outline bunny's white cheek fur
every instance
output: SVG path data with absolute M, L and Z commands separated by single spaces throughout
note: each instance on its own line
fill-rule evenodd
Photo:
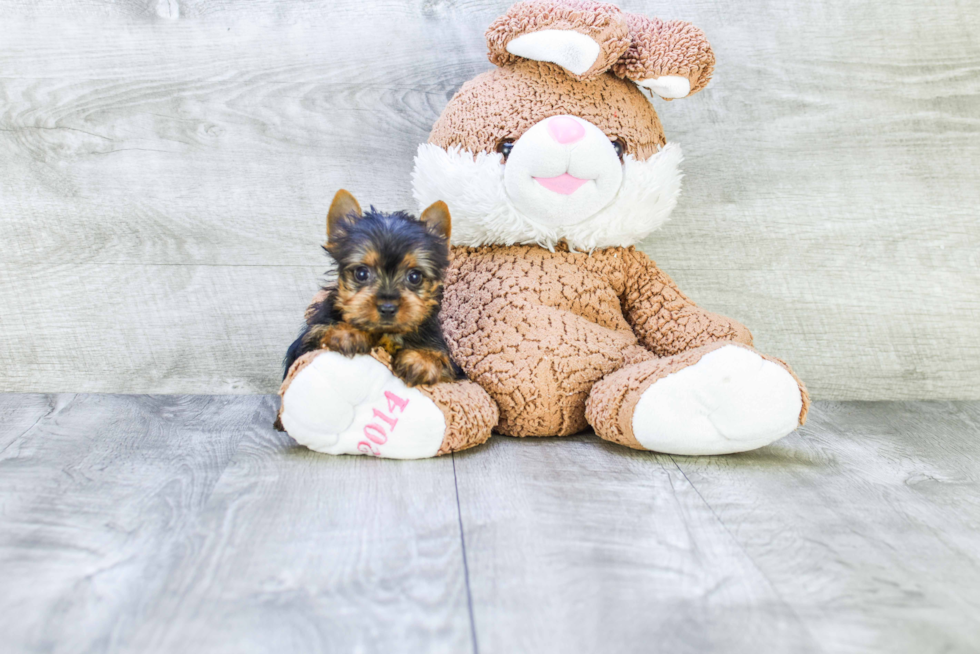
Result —
M 421 144 L 417 152 L 413 174 L 413 194 L 421 210 L 439 199 L 449 204 L 453 222 L 452 244 L 473 247 L 493 245 L 536 244 L 550 249 L 563 240 L 574 250 L 589 251 L 598 248 L 635 245 L 669 219 L 680 192 L 682 151 L 677 144 L 670 143 L 644 162 L 627 155 L 622 166 L 622 182 L 610 201 L 593 214 L 573 222 L 555 221 L 534 211 L 515 205 L 505 189 L 505 166 L 501 154 L 480 152 L 475 154 L 456 147 L 446 150 L 434 144 Z

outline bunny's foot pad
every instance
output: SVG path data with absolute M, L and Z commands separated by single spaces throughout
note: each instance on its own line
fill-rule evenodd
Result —
M 802 391 L 796 379 L 786 368 L 761 356 L 753 350 L 735 345 L 728 345 L 707 353 L 694 364 L 659 379 L 644 391 L 636 404 L 632 418 L 633 435 L 644 448 L 665 453 L 697 455 L 741 452 L 764 446 L 785 436 L 797 428 L 803 406 Z
M 428 458 L 438 454 L 446 433 L 446 421 L 443 412 L 431 399 L 415 388 L 409 388 L 378 360 L 366 355 L 349 358 L 335 352 L 323 351 L 294 375 L 283 393 L 280 420 L 287 433 L 300 444 L 316 451 L 331 454 L 361 454 L 387 458 L 408 459 Z

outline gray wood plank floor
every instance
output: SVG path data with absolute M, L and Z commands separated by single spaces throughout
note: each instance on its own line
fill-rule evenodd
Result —
M 524 440 L 497 437 L 476 450 L 432 461 L 402 462 L 316 455 L 270 429 L 276 399 L 268 396 L 153 396 L 0 394 L 0 641 L 3 652 L 642 652 L 977 652 L 980 646 L 980 403 L 817 403 L 807 428 L 761 451 L 726 457 L 688 458 L 633 452 L 588 436 Z

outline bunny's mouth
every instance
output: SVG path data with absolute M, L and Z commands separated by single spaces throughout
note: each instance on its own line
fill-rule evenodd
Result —
M 561 175 L 547 178 L 541 177 L 534 177 L 535 181 L 550 191 L 564 195 L 571 195 L 586 183 L 595 180 L 586 178 L 585 179 L 576 177 L 566 172 Z
M 623 180 L 623 164 L 610 138 L 600 128 L 586 120 L 572 115 L 551 116 L 537 122 L 513 142 L 502 168 L 506 195 L 517 209 L 540 224 L 551 228 L 579 224 L 603 209 L 615 198 Z

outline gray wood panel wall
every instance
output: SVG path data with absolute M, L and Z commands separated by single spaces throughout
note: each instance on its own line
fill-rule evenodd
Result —
M 459 84 L 488 67 L 481 32 L 510 2 L 273 0 L 0 0 L 0 391 L 267 392 L 277 388 L 280 358 L 324 269 L 320 251 L 325 209 L 339 186 L 382 208 L 412 208 L 409 178 L 414 150 Z M 624 2 L 626 9 L 694 21 L 708 33 L 719 58 L 715 81 L 705 92 L 686 101 L 656 103 L 669 137 L 686 148 L 685 191 L 672 221 L 643 246 L 700 304 L 738 318 L 753 328 L 760 349 L 789 359 L 819 399 L 980 398 L 980 12 L 975 3 L 898 1 L 726 2 Z

